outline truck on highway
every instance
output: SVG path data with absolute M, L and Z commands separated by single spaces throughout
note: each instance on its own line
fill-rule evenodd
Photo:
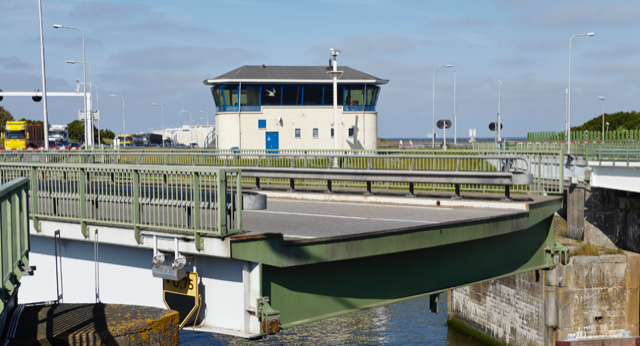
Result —
M 2 132 L 1 137 L 4 142 L 4 150 L 11 150 L 33 148 L 37 148 L 43 145 L 43 139 L 42 124 L 29 124 L 25 121 L 7 121 Z
M 140 135 L 143 139 L 143 144 L 145 147 L 154 146 L 162 146 L 162 135 L 158 134 L 150 133 L 145 133 Z
M 69 139 L 69 135 L 68 126 L 66 125 L 51 125 L 49 129 L 49 139 L 52 140 L 65 139 Z

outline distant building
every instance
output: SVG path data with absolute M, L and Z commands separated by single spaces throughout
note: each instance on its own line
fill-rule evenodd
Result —
M 198 148 L 204 148 L 209 147 L 210 149 L 212 144 L 215 148 L 215 128 L 213 125 L 209 126 L 203 125 L 195 125 L 190 128 L 187 124 L 182 127 L 176 128 L 169 128 L 165 129 L 164 134 L 161 130 L 153 131 L 153 133 L 162 134 L 173 143 L 177 143 Z
M 333 108 L 333 93 L 332 78 L 327 72 L 331 68 L 324 66 L 263 66 L 244 66 L 212 79 L 205 80 L 204 85 L 210 85 L 216 106 L 216 121 L 218 146 L 221 150 L 236 147 L 243 149 L 334 149 Z M 376 107 L 380 91 L 380 86 L 388 81 L 345 66 L 340 66 L 339 70 L 344 71 L 338 82 L 338 124 L 336 133 L 338 137 L 339 149 L 376 149 L 378 132 L 378 115 Z

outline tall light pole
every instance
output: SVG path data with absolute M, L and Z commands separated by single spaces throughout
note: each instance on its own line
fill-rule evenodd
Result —
M 568 125 L 568 88 L 564 91 L 566 91 L 566 101 L 565 107 L 566 105 L 565 114 L 565 141 L 568 137 L 568 130 L 569 132 Z
M 44 53 L 43 30 L 42 13 L 42 9 L 41 0 L 39 0 L 39 9 L 40 31 L 40 40 L 41 48 L 40 46 L 41 60 L 42 88 L 43 90 L 42 96 L 43 102 L 43 116 L 44 138 L 44 147 L 47 151 L 49 149 L 48 132 L 48 113 L 47 102 L 46 83 L 45 62 Z
M 162 114 L 162 137 L 163 147 L 165 147 L 164 138 L 165 135 L 164 130 L 164 121 L 163 110 L 163 106 L 162 104 L 152 103 L 152 105 L 159 106 L 161 106 Z
M 334 119 L 333 123 L 334 135 L 334 150 L 338 150 L 338 128 L 337 105 L 337 99 L 338 95 L 337 88 L 337 81 L 343 73 L 343 71 L 337 71 L 337 57 L 341 51 L 331 48 L 332 64 L 332 70 L 327 72 L 327 73 L 331 75 L 333 82 L 333 113 Z
M 432 148 L 435 148 L 435 73 L 436 69 L 444 67 L 445 68 L 450 68 L 454 66 L 452 65 L 440 65 L 442 66 L 437 66 L 434 68 L 433 79 L 433 112 L 432 117 L 433 115 L 432 124 Z
M 497 120 L 495 129 L 496 133 L 496 140 L 497 148 L 499 151 L 500 147 L 499 141 L 500 142 L 501 140 L 501 136 L 500 132 L 501 126 L 501 87 L 502 83 L 499 79 L 497 84 L 499 92 L 498 95 L 498 105 Z
M 189 146 L 191 149 L 191 143 L 193 142 L 192 129 L 191 127 L 192 117 L 191 111 L 183 110 L 180 111 L 183 112 L 188 112 L 190 115 L 189 119 L 189 123 L 190 141 Z
M 91 98 L 93 95 L 92 90 L 94 86 L 96 89 L 96 97 L 97 101 L 96 108 L 99 113 L 99 97 L 98 86 L 93 84 L 90 84 L 90 86 Z M 98 118 L 98 127 L 97 125 L 98 131 L 98 137 L 99 145 L 101 145 L 100 125 L 100 118 Z
M 68 60 L 66 62 L 70 64 L 81 64 L 85 65 L 89 67 L 90 77 L 90 84 L 89 82 L 90 88 L 90 102 L 92 106 L 91 108 L 93 108 L 93 96 L 92 89 L 94 85 L 93 86 L 92 79 L 92 70 L 90 64 L 86 63 Z M 94 136 L 93 131 L 93 116 L 92 109 L 89 110 L 90 115 L 89 118 L 91 121 L 89 127 L 90 136 L 93 140 Z M 100 133 L 98 133 L 98 135 L 100 138 Z M 99 144 L 101 143 L 99 138 Z
M 125 114 L 125 108 L 124 97 L 120 95 L 113 95 L 113 94 L 109 96 L 112 97 L 118 97 L 122 98 L 123 110 L 123 135 L 127 136 L 126 135 L 126 131 Z
M 605 97 L 601 96 L 600 98 L 599 96 L 599 100 L 602 100 L 603 111 L 602 114 L 602 138 L 603 142 L 605 138 L 604 133 L 605 135 L 605 126 L 604 128 L 605 123 L 605 119 L 604 107 Z
M 571 45 L 573 37 L 584 36 L 594 36 L 594 33 L 588 33 L 586 34 L 581 34 L 575 35 L 570 38 L 569 47 L 569 74 L 568 97 L 568 114 L 567 118 L 568 136 L 567 145 L 568 143 L 568 150 L 567 154 L 571 152 L 571 130 L 570 132 L 571 124 Z
M 457 128 L 456 123 L 457 125 L 456 102 L 456 69 L 454 69 L 454 115 L 453 113 L 454 117 L 454 145 L 458 144 L 457 143 Z
M 85 43 L 85 39 L 83 31 L 79 28 L 60 25 L 58 24 L 54 24 L 53 27 L 57 29 L 58 28 L 63 28 L 72 29 L 80 31 L 82 35 L 83 49 L 83 80 L 84 84 L 83 86 L 84 100 L 85 122 L 85 138 L 86 146 L 88 147 L 93 144 L 93 139 L 90 135 L 89 130 L 90 132 L 90 119 L 92 119 L 87 112 L 87 106 L 86 83 L 86 70 Z
M 207 111 L 203 111 L 201 110 L 198 112 L 202 113 L 206 113 L 207 117 L 207 127 L 209 127 L 209 115 Z

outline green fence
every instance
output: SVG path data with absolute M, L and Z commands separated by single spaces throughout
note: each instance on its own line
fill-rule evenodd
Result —
M 560 142 L 567 141 L 566 132 L 562 131 L 559 132 L 551 131 L 545 132 L 529 132 L 527 135 L 527 142 Z M 636 141 L 640 140 L 640 130 L 611 130 L 605 132 L 604 141 Z M 602 141 L 602 131 L 571 131 L 571 141 Z
M 514 155 L 523 156 L 530 160 L 535 183 L 530 185 L 513 186 L 510 192 L 539 194 L 550 193 L 562 193 L 564 185 L 559 183 L 562 179 L 562 152 L 558 150 L 525 150 L 497 151 L 492 148 L 480 150 L 457 150 L 453 151 L 433 150 L 380 150 L 376 151 L 364 150 L 353 151 L 337 150 L 279 150 L 275 151 L 259 150 L 248 150 L 204 151 L 198 150 L 171 152 L 155 150 L 136 151 L 80 152 L 8 152 L 0 158 L 1 162 L 27 163 L 88 164 L 185 166 L 194 167 L 269 167 L 326 168 L 410 170 L 494 172 L 500 170 L 522 170 L 528 168 L 523 163 L 516 160 L 507 163 L 483 159 L 482 155 Z M 461 192 L 505 193 L 505 186 L 486 185 L 460 185 Z M 433 184 L 421 183 L 412 185 L 416 191 L 455 191 L 454 184 Z M 371 182 L 373 189 L 409 189 L 409 183 Z M 348 181 L 332 181 L 332 188 L 366 188 L 366 182 Z M 294 183 L 298 186 L 317 187 L 327 187 L 327 180 L 296 179 Z M 260 179 L 261 185 L 289 185 L 290 181 L 286 179 Z M 254 178 L 244 178 L 244 184 L 255 184 Z M 450 157 L 454 155 L 472 157 L 459 160 Z
M 31 214 L 36 230 L 40 231 L 39 219 L 45 219 L 78 222 L 85 237 L 89 236 L 88 223 L 133 228 L 136 240 L 140 243 L 140 231 L 144 229 L 171 232 L 188 232 L 194 235 L 197 248 L 202 249 L 201 236 L 223 236 L 242 231 L 241 185 L 242 177 L 239 168 L 215 169 L 200 167 L 144 167 L 129 165 L 117 165 L 2 162 L 0 166 L 0 181 L 4 182 L 19 177 L 29 178 L 31 197 Z
M 30 248 L 29 225 L 29 213 L 28 179 L 24 178 L 18 178 L 0 185 L 0 245 L 1 249 L 0 258 L 0 266 L 2 281 L 2 291 L 0 294 L 0 313 L 3 313 L 6 305 L 10 298 L 16 293 L 16 289 L 22 276 L 22 269 L 29 265 L 28 256 Z

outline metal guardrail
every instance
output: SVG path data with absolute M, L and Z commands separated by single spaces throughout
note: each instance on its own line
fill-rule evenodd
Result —
M 153 150 L 149 151 L 38 152 L 24 153 L 6 153 L 0 157 L 0 162 L 79 164 L 100 164 L 155 165 L 201 167 L 240 167 L 247 182 L 259 184 L 289 184 L 293 190 L 296 183 L 308 186 L 326 186 L 330 191 L 333 186 L 365 188 L 370 194 L 372 187 L 387 189 L 409 189 L 412 195 L 414 189 L 440 191 L 444 190 L 455 191 L 458 196 L 461 190 L 467 192 L 503 192 L 509 195 L 510 186 L 514 187 L 513 192 L 532 192 L 532 188 L 542 188 L 541 193 L 549 192 L 547 187 L 535 183 L 529 174 L 533 165 L 527 156 L 491 152 L 487 153 L 468 151 L 394 151 L 352 152 L 346 155 L 344 151 L 301 151 L 290 153 L 267 151 L 213 151 L 209 152 L 193 151 L 170 152 Z
M 30 247 L 28 204 L 29 199 L 28 194 L 28 179 L 24 178 L 18 178 L 0 185 L 0 266 L 2 282 L 2 289 L 0 293 L 0 313 L 2 313 L 6 305 L 18 286 L 21 278 L 23 268 L 29 266 L 28 255 Z
M 140 242 L 142 229 L 193 233 L 197 248 L 202 249 L 202 235 L 221 236 L 240 232 L 242 228 L 242 176 L 239 168 L 214 169 L 203 167 L 170 167 L 123 165 L 2 162 L 0 166 L 0 183 L 19 177 L 29 178 L 31 198 L 31 214 L 36 230 L 40 231 L 40 219 L 72 221 L 80 223 L 84 237 L 89 237 L 88 223 L 133 228 L 136 240 Z
M 596 147 L 590 148 L 590 150 L 584 153 L 585 159 L 588 161 L 589 165 L 595 165 L 602 166 L 603 162 L 609 166 L 624 166 L 628 167 L 635 164 L 640 164 L 640 146 L 636 146 L 634 147 L 621 148 L 609 147 Z

